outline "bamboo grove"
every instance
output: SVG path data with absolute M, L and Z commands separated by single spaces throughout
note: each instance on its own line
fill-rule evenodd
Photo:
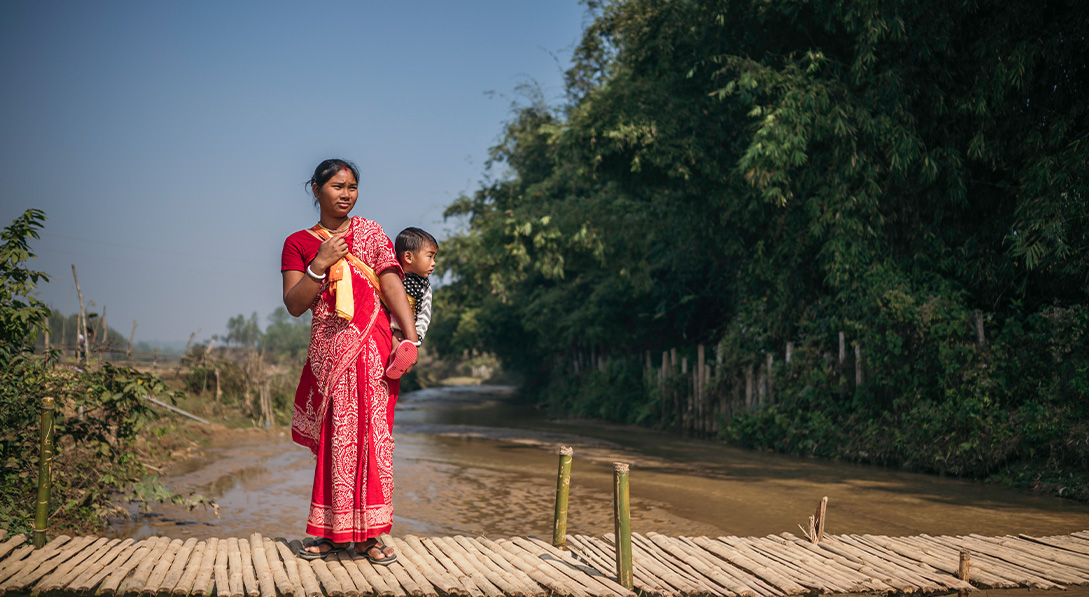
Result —
M 771 407 L 737 413 L 721 427 L 722 436 L 760 447 L 974 477 L 1001 476 L 1062 491 L 1088 470 L 1089 310 L 1089 121 L 1089 4 L 1080 1 L 870 0 L 631 0 L 587 3 L 588 24 L 573 54 L 563 101 L 550 104 L 530 85 L 495 144 L 484 183 L 446 209 L 460 231 L 443 245 L 442 264 L 449 282 L 438 293 L 433 345 L 451 355 L 472 347 L 491 351 L 524 377 L 532 396 L 561 412 L 669 427 L 642 366 L 644 353 L 708 344 L 724 366 L 750 364 L 792 342 L 796 364 Z M 841 331 L 865 345 L 866 384 L 842 392 L 827 356 Z M 571 360 L 581 352 L 603 356 L 604 366 L 574 371 Z M 977 342 L 976 313 L 986 328 L 986 344 Z

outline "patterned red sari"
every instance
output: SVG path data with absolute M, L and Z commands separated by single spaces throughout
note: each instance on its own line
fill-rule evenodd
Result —
M 311 307 L 313 320 L 308 356 L 296 394 L 292 424 L 292 439 L 311 450 L 317 458 L 311 504 L 306 529 L 307 533 L 337 542 L 362 542 L 392 529 L 392 458 L 394 443 L 391 433 L 399 383 L 383 376 L 392 346 L 389 312 L 381 305 L 378 289 L 351 265 L 354 311 L 350 322 L 335 313 L 335 299 L 326 282 Z M 394 266 L 400 272 L 392 244 L 377 222 L 353 217 L 345 237 L 350 252 L 377 273 Z M 312 252 L 316 255 L 319 240 L 315 239 Z

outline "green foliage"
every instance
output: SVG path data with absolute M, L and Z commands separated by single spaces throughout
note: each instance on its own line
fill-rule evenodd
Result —
M 0 233 L 0 289 L 0 368 L 7 366 L 16 356 L 32 349 L 33 343 L 48 313 L 47 306 L 33 295 L 38 283 L 49 279 L 43 272 L 26 269 L 24 263 L 35 255 L 30 252 L 29 241 L 39 237 L 38 232 L 46 218 L 43 211 L 36 209 L 28 209 Z
M 590 3 L 588 24 L 568 75 L 568 104 L 550 108 L 529 88 L 526 101 L 516 105 L 488 164 L 494 177 L 446 210 L 464 229 L 445 243 L 442 266 L 452 280 L 436 297 L 441 315 L 431 335 L 441 353 L 477 348 L 498 354 L 542 399 L 569 412 L 627 420 L 636 412 L 653 412 L 636 368 L 613 376 L 573 371 L 572 356 L 593 352 L 615 361 L 699 342 L 719 345 L 724 367 L 741 367 L 794 341 L 799 359 L 776 408 L 737 418 L 729 435 L 752 445 L 981 477 L 1026 459 L 1040 459 L 1055 470 L 1084 465 L 1076 435 L 1083 426 L 1089 356 L 1078 348 L 1089 297 L 1089 116 L 1086 30 L 1089 5 L 1078 1 L 985 3 L 894 0 L 724 1 L 617 0 Z M 868 384 L 859 392 L 842 392 L 844 373 L 824 357 L 841 329 L 864 346 Z M 989 341 L 982 348 L 975 341 L 974 312 L 982 312 Z

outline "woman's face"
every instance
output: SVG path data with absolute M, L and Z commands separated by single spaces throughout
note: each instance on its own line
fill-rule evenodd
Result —
M 356 179 L 350 170 L 342 169 L 325 183 L 320 189 L 314 189 L 322 215 L 338 218 L 347 217 L 358 197 L 358 187 Z

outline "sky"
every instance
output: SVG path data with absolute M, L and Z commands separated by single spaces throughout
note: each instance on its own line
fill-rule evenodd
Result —
M 0 225 L 5 226 L 29 207 L 45 210 L 48 219 L 26 267 L 46 272 L 52 280 L 40 286 L 38 297 L 67 314 L 79 309 L 71 268 L 74 264 L 89 311 L 106 310 L 107 323 L 127 336 L 136 320 L 135 340 L 156 343 L 184 342 L 195 331 L 199 342 L 224 333 L 229 317 L 257 312 L 262 321 L 283 302 L 279 262 L 283 241 L 290 233 L 313 225 L 319 216 L 304 185 L 321 159 L 338 156 L 355 162 L 361 170 L 360 197 L 353 214 L 377 220 L 391 237 L 408 225 L 426 228 L 443 241 L 459 223 L 442 221 L 444 206 L 481 186 L 489 147 L 495 144 L 524 83 L 536 85 L 551 104 L 563 102 L 563 74 L 588 18 L 578 0 L 493 0 L 373 2 L 117 1 L 4 0 L 0 6 Z

